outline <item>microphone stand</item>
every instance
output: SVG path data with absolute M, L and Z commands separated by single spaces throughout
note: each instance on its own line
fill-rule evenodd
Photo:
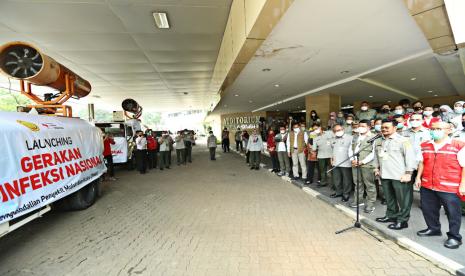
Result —
M 351 226 L 335 232 L 335 234 L 340 234 L 352 229 L 360 229 L 364 231 L 378 241 L 381 242 L 383 241 L 377 237 L 362 226 L 360 222 L 359 190 L 360 180 L 360 167 L 359 162 L 360 152 L 370 147 L 373 147 L 373 143 L 374 143 L 376 139 L 380 138 L 381 136 L 377 138 L 372 140 L 369 144 L 355 152 L 352 156 L 350 156 L 326 172 L 328 173 L 334 170 L 335 168 L 349 160 L 353 158 L 355 159 L 357 165 L 356 168 L 356 172 L 357 176 L 356 181 L 356 220 L 353 226 Z

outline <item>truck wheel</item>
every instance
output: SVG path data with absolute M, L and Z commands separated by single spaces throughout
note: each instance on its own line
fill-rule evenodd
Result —
M 98 192 L 98 185 L 101 180 L 100 179 L 100 178 L 82 188 L 78 191 L 69 196 L 68 201 L 70 211 L 71 210 L 82 210 L 87 208 L 94 204 L 97 198 Z

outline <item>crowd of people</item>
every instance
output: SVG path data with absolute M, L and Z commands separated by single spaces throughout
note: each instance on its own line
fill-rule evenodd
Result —
M 195 145 L 195 133 L 186 129 L 177 132 L 174 138 L 170 135 L 168 131 L 163 131 L 160 137 L 156 137 L 154 132 L 150 129 L 146 129 L 145 133 L 141 130 L 136 131 L 134 138 L 134 149 L 133 147 L 136 168 L 141 174 L 145 174 L 148 169 L 154 169 L 158 168 L 162 171 L 171 168 L 173 151 L 176 151 L 176 162 L 178 166 L 185 165 L 189 162 L 192 163 L 192 146 Z M 115 142 L 111 134 L 105 133 L 103 137 L 104 150 L 103 154 L 107 165 L 109 180 L 115 180 L 114 173 L 114 168 L 111 147 Z
M 265 147 L 264 140 L 272 162 L 272 171 L 281 176 L 287 176 L 297 180 L 301 179 L 304 185 L 329 186 L 333 191 L 330 197 L 339 198 L 353 208 L 362 207 L 366 213 L 374 212 L 376 200 L 387 206 L 384 217 L 375 218 L 378 222 L 389 223 L 388 228 L 395 230 L 407 228 L 413 202 L 414 186 L 420 191 L 420 205 L 427 228 L 416 233 L 421 237 L 442 235 L 439 219 L 441 206 L 444 207 L 449 223 L 449 229 L 444 246 L 453 249 L 457 248 L 463 243 L 460 233 L 461 217 L 465 210 L 465 124 L 464 101 L 457 101 L 452 108 L 447 105 L 426 106 L 419 100 L 412 104 L 406 98 L 392 108 L 389 104 L 382 105 L 379 111 L 371 108 L 369 102 L 363 102 L 360 109 L 353 114 L 346 114 L 342 111 L 330 113 L 329 119 L 324 124 L 316 111 L 312 110 L 307 122 L 292 121 L 275 129 L 269 129 L 265 138 L 259 135 L 255 129 L 250 136 L 245 130 L 237 129 L 235 136 L 237 151 L 246 150 L 247 161 L 251 169 L 259 169 L 260 156 Z M 225 128 L 222 133 L 223 151 L 229 151 L 229 132 Z M 358 202 L 354 193 L 358 189 Z

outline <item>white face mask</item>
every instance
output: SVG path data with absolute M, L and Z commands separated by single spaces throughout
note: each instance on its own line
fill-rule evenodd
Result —
M 363 134 L 367 133 L 368 129 L 365 127 L 359 127 L 358 130 L 359 133 Z
M 403 114 L 403 110 L 399 110 L 398 109 L 394 110 L 394 113 L 397 115 L 402 115 Z
M 433 114 L 433 111 L 424 111 L 423 114 L 424 115 L 429 117 L 430 116 Z
M 340 130 L 342 131 L 339 131 L 335 132 L 335 135 L 338 137 L 342 137 L 344 135 L 344 131 Z
M 463 112 L 463 107 L 454 107 L 454 111 L 459 114 L 462 114 Z
M 307 129 L 305 127 L 301 127 L 301 130 L 304 131 Z
M 317 128 L 319 129 L 315 129 L 314 132 L 314 133 L 318 134 L 321 133 L 321 129 Z
M 363 111 L 367 111 L 368 109 L 368 107 L 366 106 L 362 106 L 361 109 Z
M 421 126 L 423 122 L 421 121 L 410 121 L 410 125 L 414 128 Z
M 300 128 L 294 128 L 294 130 L 293 128 L 294 132 L 298 133 L 300 130 Z
M 280 133 L 283 134 L 287 131 L 284 130 L 280 130 Z
M 351 120 L 347 120 L 346 123 L 348 124 L 352 124 L 354 122 Z

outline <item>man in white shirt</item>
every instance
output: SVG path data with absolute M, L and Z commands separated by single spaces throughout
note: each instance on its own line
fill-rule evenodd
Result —
M 302 179 L 305 183 L 307 176 L 306 163 L 306 159 L 304 151 L 305 147 L 306 149 L 306 144 L 308 140 L 308 136 L 306 132 L 301 131 L 299 123 L 293 123 L 293 132 L 288 134 L 287 141 L 287 148 L 288 156 L 292 157 L 293 167 L 293 172 L 294 180 L 297 180 L 299 177 L 299 164 L 301 169 L 302 175 Z
M 141 174 L 145 174 L 146 172 L 147 149 L 147 141 L 142 131 L 141 132 L 140 130 L 136 132 L 137 139 L 136 137 L 136 162 L 137 168 Z

